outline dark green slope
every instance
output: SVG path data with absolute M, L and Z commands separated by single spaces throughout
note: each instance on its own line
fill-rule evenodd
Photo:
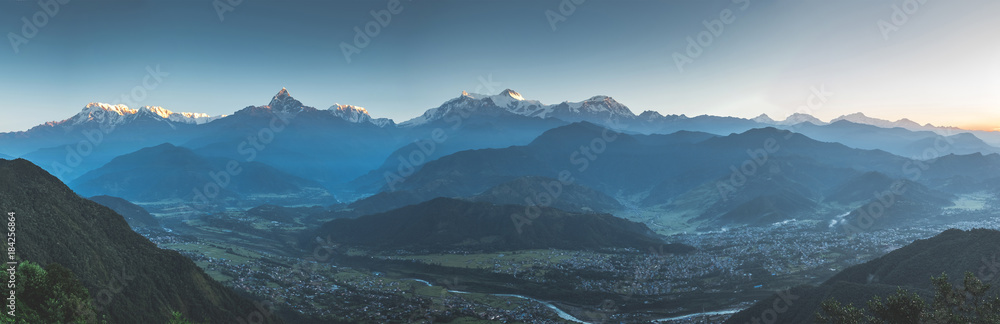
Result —
M 551 207 L 570 212 L 615 212 L 624 208 L 616 199 L 603 193 L 585 186 L 570 183 L 562 184 L 556 179 L 546 177 L 526 176 L 506 182 L 489 189 L 484 192 L 468 199 L 475 201 L 487 202 L 495 204 L 506 204 L 527 205 L 547 203 L 535 197 L 547 197 L 556 196 L 551 203 Z M 531 203 L 526 202 L 526 198 L 531 199 Z
M 571 213 L 551 208 L 540 208 L 539 215 L 528 224 L 522 225 L 519 231 L 512 219 L 513 214 L 525 215 L 525 206 L 502 205 L 445 198 L 438 198 L 433 200 L 383 213 L 365 216 L 355 219 L 342 219 L 334 220 L 322 226 L 317 235 L 342 244 L 380 249 L 446 250 L 457 249 L 493 251 L 554 248 L 576 250 L 632 247 L 645 250 L 651 247 L 661 246 L 665 243 L 643 224 L 636 223 L 605 214 L 589 214 Z M 693 248 L 683 245 L 670 243 L 671 252 L 686 252 Z
M 779 314 L 776 323 L 812 323 L 822 301 L 832 297 L 845 304 L 850 303 L 861 307 L 874 296 L 886 297 L 895 292 L 897 287 L 921 294 L 928 301 L 932 295 L 932 285 L 931 278 L 946 273 L 953 283 L 960 282 L 966 272 L 971 272 L 985 283 L 992 284 L 994 294 L 1000 290 L 1000 264 L 996 264 L 1000 249 L 1000 231 L 981 229 L 966 231 L 951 229 L 931 238 L 917 241 L 879 258 L 846 269 L 817 287 L 805 286 L 792 289 L 791 293 L 797 297 L 786 311 Z M 761 318 L 762 314 L 773 308 L 776 296 L 762 300 L 753 306 L 733 316 L 726 323 L 750 323 L 754 317 Z
M 208 276 L 190 260 L 176 252 L 157 248 L 154 244 L 131 230 L 123 218 L 107 207 L 80 197 L 48 173 L 27 161 L 20 160 L 0 160 L 0 210 L 16 213 L 17 252 L 18 258 L 41 264 L 59 263 L 72 271 L 90 292 L 102 313 L 108 316 L 111 323 L 165 323 L 172 310 L 182 312 L 188 319 L 218 323 L 230 323 L 249 316 L 257 311 L 253 302 L 240 297 Z
M 467 200 L 497 204 L 534 205 L 546 203 L 551 207 L 572 212 L 612 212 L 619 211 L 624 208 L 616 199 L 601 192 L 588 187 L 572 183 L 563 184 L 556 179 L 538 176 L 524 176 L 500 184 L 488 189 L 477 195 L 464 197 L 446 196 L 438 196 L 442 191 L 416 189 L 381 192 L 372 196 L 359 200 L 348 205 L 349 211 L 343 211 L 353 216 L 358 216 L 384 212 L 410 205 L 416 204 L 440 197 L 462 198 Z M 556 196 L 551 202 L 540 200 L 539 195 Z M 530 198 L 530 202 L 526 202 L 526 198 Z

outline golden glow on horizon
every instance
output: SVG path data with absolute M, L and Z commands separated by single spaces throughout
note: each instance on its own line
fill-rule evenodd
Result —
M 996 126 L 1000 124 L 1000 123 L 991 123 L 987 124 L 979 123 L 974 124 L 969 124 L 958 126 L 956 126 L 962 129 L 980 131 L 986 131 L 991 132 L 1000 131 L 1000 127 Z

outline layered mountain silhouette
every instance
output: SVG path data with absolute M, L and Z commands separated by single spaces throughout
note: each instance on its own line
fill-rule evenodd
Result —
M 117 157 L 109 163 L 78 178 L 70 186 L 83 195 L 112 195 L 136 202 L 178 201 L 184 203 L 199 204 L 202 208 L 219 205 L 230 205 L 249 200 L 261 202 L 272 201 L 278 202 L 309 201 L 316 203 L 335 203 L 335 199 L 319 183 L 290 175 L 260 162 L 249 162 L 202 156 L 189 149 L 168 144 L 162 144 Z
M 567 172 L 572 180 L 562 185 L 565 194 L 544 205 L 570 211 L 593 211 L 614 212 L 623 208 L 617 196 L 639 197 L 641 207 L 668 210 L 708 227 L 733 224 L 761 224 L 796 218 L 831 219 L 872 202 L 872 187 L 888 186 L 885 181 L 858 189 L 867 191 L 849 202 L 834 194 L 836 189 L 866 172 L 877 172 L 892 180 L 908 178 L 915 192 L 923 190 L 941 199 L 902 199 L 896 212 L 924 214 L 949 205 L 950 193 L 966 193 L 981 190 L 1000 177 L 1000 173 L 969 175 L 965 166 L 995 165 L 997 155 L 947 155 L 920 163 L 937 165 L 913 175 L 914 160 L 878 150 L 860 150 L 837 143 L 822 142 L 786 130 L 763 128 L 722 136 L 703 132 L 681 131 L 664 135 L 625 134 L 587 121 L 555 127 L 530 140 L 525 137 L 548 127 L 547 120 L 520 115 L 496 106 L 496 98 L 465 95 L 446 104 L 445 116 L 398 128 L 411 130 L 442 123 L 428 132 L 442 131 L 451 113 L 458 114 L 464 109 L 491 110 L 497 115 L 492 118 L 467 115 L 461 136 L 450 141 L 419 140 L 394 151 L 375 170 L 335 189 L 356 194 L 377 192 L 348 206 L 348 215 L 358 216 L 390 210 L 440 197 L 464 198 L 501 204 L 530 204 L 545 182 Z M 349 123 L 327 111 L 306 107 L 283 91 L 268 106 L 251 107 L 209 124 L 247 130 L 268 126 L 296 114 L 303 116 L 300 130 L 284 132 L 289 142 L 272 141 L 264 150 L 253 150 L 252 161 L 223 146 L 228 133 L 207 137 L 219 143 L 195 149 L 164 144 L 124 155 L 72 182 L 70 186 L 85 195 L 114 195 L 133 201 L 194 201 L 214 183 L 226 183 L 211 200 L 213 205 L 227 205 L 243 200 L 253 201 L 252 207 L 263 203 L 304 203 L 327 205 L 337 202 L 329 192 L 330 184 L 304 179 L 328 179 L 324 174 L 337 173 L 339 162 L 319 161 L 321 156 L 361 153 L 342 147 L 330 155 L 305 153 L 315 140 L 303 138 L 328 122 Z M 509 131 L 524 138 L 491 142 L 465 138 L 494 138 L 486 132 L 504 133 L 494 126 L 504 124 L 501 117 L 535 122 L 528 127 Z M 471 150 L 458 149 L 483 145 L 501 145 L 505 141 L 527 141 L 525 145 Z M 232 161 L 238 161 L 242 174 L 218 179 Z M 383 131 L 397 126 L 362 123 L 364 129 Z M 850 122 L 840 121 L 822 128 Z M 217 152 L 234 152 L 231 157 Z M 321 145 L 325 150 L 337 146 Z
M 113 323 L 165 323 L 171 316 L 171 311 L 178 311 L 191 320 L 218 323 L 231 322 L 260 311 L 254 303 L 237 295 L 208 276 L 189 259 L 174 251 L 160 249 L 148 240 L 131 230 L 123 217 L 111 209 L 79 196 L 48 173 L 27 161 L 19 159 L 14 161 L 0 160 L 0 207 L 6 212 L 16 212 L 17 258 L 43 265 L 57 263 L 71 270 L 91 293 L 100 311 Z M 280 322 L 275 318 L 265 316 L 266 322 Z
M 361 196 L 377 192 L 386 182 L 386 174 L 420 167 L 427 162 L 463 150 L 506 147 L 526 144 L 546 130 L 572 122 L 583 121 L 629 133 L 666 134 L 682 131 L 704 132 L 722 136 L 758 128 L 773 126 L 804 134 L 820 141 L 839 142 L 853 148 L 878 149 L 902 156 L 923 158 L 926 149 L 946 139 L 950 149 L 942 154 L 996 153 L 1000 137 L 992 132 L 969 131 L 927 125 L 916 127 L 904 121 L 895 123 L 856 114 L 845 116 L 828 125 L 809 115 L 796 114 L 781 122 L 762 116 L 752 119 L 712 116 L 663 115 L 650 110 L 636 116 L 628 107 L 608 96 L 595 96 L 582 101 L 547 104 L 529 99 L 510 89 L 491 95 L 465 93 L 411 120 L 398 124 L 388 119 L 371 117 L 368 109 L 351 105 L 334 104 L 327 109 L 317 109 L 304 104 L 282 89 L 266 105 L 246 107 L 224 117 L 193 113 L 177 113 L 158 107 L 131 108 L 118 105 L 92 103 L 70 118 L 37 126 L 26 131 L 0 134 L 0 154 L 28 159 L 67 182 L 104 165 L 117 156 L 164 143 L 191 148 L 200 154 L 235 159 L 249 159 L 268 164 L 284 172 L 317 181 L 329 190 Z
M 618 134 L 597 125 L 581 122 L 550 130 L 527 145 L 507 148 L 463 151 L 429 162 L 391 190 L 354 203 L 360 205 L 399 207 L 436 197 L 470 197 L 495 193 L 490 189 L 523 177 L 557 177 L 564 172 L 572 176 L 573 184 L 594 190 L 586 200 L 598 201 L 603 197 L 621 194 L 644 196 L 642 204 L 684 214 L 688 218 L 715 225 L 768 223 L 795 218 L 823 218 L 849 211 L 875 199 L 872 188 L 887 190 L 893 181 L 907 176 L 904 166 L 913 161 L 883 151 L 854 149 L 840 144 L 815 141 L 802 135 L 772 128 L 758 129 L 722 137 L 696 132 L 680 132 L 668 135 L 638 135 Z M 928 208 L 948 206 L 951 196 L 945 193 L 933 193 L 923 185 L 910 181 L 915 200 L 901 198 L 899 207 L 909 200 Z M 876 172 L 889 181 L 876 181 L 863 185 L 846 182 L 869 172 Z M 522 202 L 533 195 L 529 191 L 506 200 L 495 198 L 493 202 Z M 865 190 L 853 197 L 837 196 L 836 189 L 848 185 L 844 191 Z M 816 212 L 830 207 L 841 212 Z M 932 195 L 941 199 L 934 200 L 924 199 Z M 600 149 L 587 155 L 582 151 Z M 567 196 L 568 201 L 580 201 Z
M 159 229 L 158 221 L 139 204 L 200 205 L 205 221 L 225 229 L 238 217 L 310 227 L 302 237 L 323 237 L 342 244 L 374 250 L 408 250 L 415 251 L 646 248 L 665 244 L 652 230 L 715 230 L 729 226 L 766 225 L 798 218 L 833 229 L 862 226 L 865 230 L 945 221 L 942 211 L 960 198 L 994 196 L 1000 192 L 1000 135 L 918 124 L 909 120 L 887 121 L 857 113 L 825 122 L 806 114 L 794 114 L 779 122 L 764 114 L 750 120 L 738 117 L 666 115 L 651 110 L 638 114 L 609 96 L 594 96 L 584 100 L 542 104 L 508 88 L 497 94 L 464 93 L 405 122 L 373 117 L 365 107 L 335 104 L 319 109 L 303 104 L 283 88 L 265 105 L 245 107 L 225 116 L 173 112 L 159 107 L 136 107 L 91 103 L 75 116 L 19 132 L 0 134 L 0 158 L 21 157 L 39 166 L 21 160 L 0 162 L 1 206 L 27 215 L 24 257 L 39 264 L 60 263 L 75 272 L 89 289 L 102 289 L 119 269 L 132 271 L 118 277 L 150 279 L 110 302 L 109 317 L 119 321 L 160 322 L 170 310 L 179 310 L 191 319 L 228 322 L 255 309 L 211 280 L 176 253 L 157 250 L 128 229 Z M 944 257 L 944 248 L 923 241 L 913 244 L 933 252 L 908 252 L 912 257 L 866 267 L 867 276 L 895 278 L 886 282 L 927 288 L 898 276 L 928 259 Z M 850 291 L 893 292 L 888 285 L 862 285 L 855 266 L 822 286 L 795 290 L 809 296 L 846 294 Z M 996 233 L 948 231 L 929 241 L 952 247 L 973 239 L 991 241 Z M 297 239 L 297 229 L 284 232 L 280 244 Z M 685 245 L 667 245 L 678 254 L 693 249 Z M 789 319 L 807 320 L 811 314 L 793 312 Z M 255 229 L 259 235 L 271 235 L 282 230 Z M 58 182 L 59 178 L 70 185 L 85 201 Z M 649 226 L 624 219 L 635 215 Z M 139 296 L 154 296 L 151 302 L 137 302 Z
M 811 123 L 805 123 L 778 127 L 802 134 L 820 141 L 841 143 L 850 147 L 864 149 L 879 149 L 901 156 L 922 159 L 928 159 L 947 154 L 966 154 L 979 153 L 988 154 L 1000 152 L 1000 148 L 988 144 L 969 132 L 949 129 L 945 131 L 936 132 L 929 130 L 915 130 L 898 127 L 892 128 L 886 128 L 844 120 L 839 120 L 827 125 L 815 125 Z

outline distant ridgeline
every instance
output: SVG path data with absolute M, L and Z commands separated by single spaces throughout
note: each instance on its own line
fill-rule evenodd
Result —
M 19 323 L 48 323 L 104 320 L 110 323 L 165 323 L 176 316 L 174 312 L 194 322 L 235 323 L 263 320 L 268 323 L 282 323 L 269 310 L 242 297 L 209 277 L 189 259 L 174 251 L 160 249 L 148 240 L 131 230 L 123 217 L 110 209 L 92 201 L 80 197 L 51 175 L 26 160 L 0 160 L 0 211 L 16 213 L 16 256 L 21 261 L 17 275 L 17 317 Z

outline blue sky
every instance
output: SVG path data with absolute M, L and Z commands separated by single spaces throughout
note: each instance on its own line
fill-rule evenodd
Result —
M 1000 40 L 996 36 L 1000 21 L 992 16 L 1000 7 L 1000 2 L 981 0 L 927 1 L 915 8 L 916 0 L 796 0 L 584 1 L 553 28 L 546 12 L 560 13 L 560 5 L 574 1 L 401 1 L 402 10 L 348 63 L 339 45 L 354 42 L 355 30 L 374 20 L 369 11 L 386 9 L 388 1 L 243 0 L 223 15 L 223 21 L 210 0 L 70 0 L 15 52 L 9 35 L 22 35 L 23 17 L 30 19 L 43 10 L 36 1 L 0 0 L 0 30 L 8 41 L 0 45 L 0 89 L 4 89 L 0 131 L 23 130 L 41 123 L 70 117 L 90 102 L 112 102 L 141 85 L 149 67 L 169 73 L 136 104 L 159 106 L 175 111 L 229 114 L 247 105 L 263 105 L 283 86 L 305 104 L 324 109 L 335 103 L 365 106 L 373 116 L 405 121 L 465 91 L 498 92 L 508 87 L 545 103 L 582 100 L 598 94 L 611 96 L 636 111 L 655 110 L 665 114 L 755 116 L 765 112 L 778 120 L 801 109 L 816 86 L 833 93 L 825 104 L 807 111 L 825 120 L 859 111 L 875 117 L 984 129 L 1000 128 Z M 674 53 L 686 54 L 688 39 L 707 31 L 704 22 L 719 19 L 729 9 L 731 22 L 680 71 Z M 909 4 L 905 23 L 893 24 L 894 7 Z

